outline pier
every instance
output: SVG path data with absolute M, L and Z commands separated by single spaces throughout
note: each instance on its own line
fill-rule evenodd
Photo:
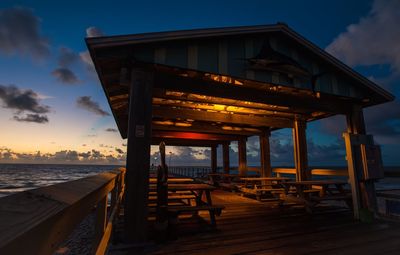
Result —
M 7 229 L 0 234 L 0 253 L 11 251 L 31 251 L 38 254 L 51 254 L 77 223 L 96 208 L 96 233 L 92 253 L 102 254 L 108 249 L 109 254 L 176 254 L 217 254 L 334 254 L 375 253 L 395 254 L 398 249 L 399 224 L 379 220 L 375 182 L 384 177 L 380 148 L 366 131 L 363 109 L 394 100 L 393 95 L 359 74 L 324 51 L 284 24 L 280 23 L 274 25 L 204 29 L 117 36 L 87 38 L 86 43 L 122 138 L 127 138 L 126 169 L 10 196 L 1 205 L 1 225 Z M 341 114 L 346 119 L 347 129 L 342 135 L 345 142 L 347 165 L 343 170 L 309 168 L 307 148 L 307 123 Z M 210 148 L 210 167 L 196 172 L 195 179 L 186 170 L 172 169 L 169 173 L 165 158 L 165 146 L 190 146 Z M 292 168 L 272 169 L 270 155 L 270 132 L 285 128 L 292 129 L 294 164 Z M 258 136 L 260 149 L 260 168 L 248 167 L 246 141 L 251 136 Z M 150 145 L 160 145 L 161 164 L 155 173 L 150 173 Z M 231 173 L 232 163 L 228 153 L 233 142 L 237 143 L 238 158 L 237 173 Z M 223 166 L 221 171 L 217 171 L 217 147 L 222 147 Z M 318 176 L 341 177 L 337 180 L 314 178 Z M 18 244 L 25 240 L 28 244 L 23 247 Z M 107 197 L 110 192 L 111 202 L 107 205 Z M 210 180 L 213 175 L 221 178 Z
M 177 239 L 162 243 L 150 242 L 140 245 L 127 245 L 120 241 L 123 234 L 123 205 L 119 202 L 123 194 L 124 168 L 113 172 L 15 194 L 1 199 L 0 210 L 0 254 L 72 254 L 78 252 L 64 243 L 87 216 L 93 217 L 92 234 L 84 242 L 80 241 L 80 254 L 109 254 L 114 255 L 135 254 L 282 254 L 397 254 L 400 247 L 400 222 L 381 218 L 368 223 L 363 223 L 353 218 L 352 210 L 345 205 L 320 205 L 311 214 L 306 212 L 301 205 L 289 205 L 279 206 L 276 202 L 260 201 L 227 191 L 217 190 L 212 193 L 214 203 L 225 206 L 217 221 L 217 229 L 210 231 L 208 214 L 202 211 L 198 217 L 181 217 L 177 231 Z M 400 200 L 398 195 L 392 194 L 390 198 Z M 109 194 L 109 202 L 105 205 L 106 194 Z

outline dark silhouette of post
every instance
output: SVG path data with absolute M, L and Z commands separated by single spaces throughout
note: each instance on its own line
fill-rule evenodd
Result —
M 270 142 L 269 144 L 270 131 L 269 129 L 265 129 L 259 137 L 260 143 L 260 160 L 261 166 L 260 173 L 261 177 L 271 177 L 272 175 L 271 163 L 270 158 Z
M 246 144 L 247 138 L 244 137 L 238 140 L 238 149 L 239 167 L 239 175 L 246 175 L 247 171 L 247 159 Z
M 124 217 L 124 238 L 126 242 L 135 243 L 140 243 L 146 241 L 147 237 L 147 206 L 149 178 L 150 156 L 151 132 L 152 89 L 153 83 L 153 74 L 144 70 L 134 68 L 131 73 L 131 77 L 128 120 L 127 162 L 125 202 Z
M 227 175 L 230 171 L 230 167 L 229 150 L 229 142 L 226 142 L 222 144 L 223 152 L 222 150 L 223 158 L 223 165 L 224 173 L 227 173 Z
M 211 148 L 211 171 L 212 173 L 216 173 L 217 171 L 217 145 L 212 145 Z
M 165 142 L 161 142 L 159 146 L 160 153 L 160 157 L 161 165 L 157 169 L 157 217 L 156 221 L 155 228 L 157 232 L 157 237 L 158 241 L 164 241 L 167 239 L 168 229 L 168 168 L 166 164 Z
M 310 178 L 310 174 L 308 168 L 307 148 L 306 135 L 306 124 L 305 120 L 299 119 L 294 120 L 293 133 L 294 158 L 296 171 L 296 181 L 302 181 L 306 180 Z

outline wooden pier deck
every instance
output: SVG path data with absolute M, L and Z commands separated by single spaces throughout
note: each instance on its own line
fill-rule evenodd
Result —
M 179 235 L 177 240 L 161 244 L 148 245 L 144 248 L 122 249 L 119 245 L 110 247 L 109 254 L 213 254 L 277 254 L 281 255 L 300 254 L 400 254 L 400 223 L 378 221 L 371 223 L 361 223 L 353 220 L 351 211 L 343 207 L 321 206 L 313 214 L 309 214 L 301 207 L 280 208 L 272 203 L 258 201 L 240 196 L 236 194 L 218 190 L 213 193 L 213 203 L 225 205 L 221 216 L 217 218 L 218 230 L 212 231 L 205 231 L 191 222 L 180 222 Z M 207 214 L 201 214 L 207 219 Z

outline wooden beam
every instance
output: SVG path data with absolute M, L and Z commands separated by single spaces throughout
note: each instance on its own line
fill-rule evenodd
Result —
M 189 132 L 185 132 L 163 131 L 155 130 L 152 134 L 154 139 L 155 138 L 172 138 L 186 140 L 199 140 L 220 141 L 228 141 L 241 139 L 245 137 L 246 136 L 230 135 L 211 134 L 203 133 Z
M 270 145 L 269 141 L 270 135 L 270 130 L 264 130 L 262 134 L 259 136 L 260 146 L 260 153 L 261 173 L 261 177 L 271 177 L 272 175 L 271 163 L 270 156 Z
M 135 243 L 141 243 L 147 240 L 147 207 L 148 187 L 150 159 L 151 123 L 151 103 L 152 105 L 151 93 L 153 82 L 153 77 L 151 73 L 138 69 L 133 69 L 131 78 L 130 101 L 129 105 L 127 158 L 126 185 L 124 217 L 124 236 L 126 242 Z
M 247 171 L 247 154 L 246 145 L 247 139 L 245 138 L 243 138 L 238 140 L 238 150 L 239 168 L 239 174 L 242 175 L 246 175 Z
M 211 146 L 211 171 L 214 173 L 218 172 L 217 171 L 217 146 L 215 145 L 213 146 Z
M 200 78 L 188 77 L 158 72 L 156 78 L 155 87 L 190 93 L 233 99 L 244 101 L 262 103 L 295 108 L 316 111 L 325 111 L 333 113 L 347 113 L 351 102 L 337 98 L 332 99 L 327 97 L 321 98 L 314 96 L 306 96 L 286 93 L 282 93 L 271 90 L 262 91 L 258 89 L 250 88 L 231 84 L 217 81 L 207 80 Z
M 239 107 L 246 107 L 252 109 L 258 109 L 272 111 L 276 112 L 277 116 L 287 117 L 291 117 L 295 114 L 301 114 L 308 115 L 312 112 L 302 110 L 297 108 L 281 107 L 274 105 L 259 103 L 257 103 L 226 98 L 221 97 L 207 96 L 202 96 L 198 94 L 190 93 L 186 93 L 170 91 L 167 92 L 167 90 L 162 88 L 153 88 L 153 97 L 166 99 L 173 100 L 180 100 L 196 102 L 200 103 L 219 104 L 224 104 Z
M 238 114 L 230 114 L 217 112 L 201 111 L 190 109 L 183 109 L 164 107 L 153 107 L 153 117 L 163 118 L 168 119 L 177 119 L 186 120 L 186 119 L 203 121 L 224 123 L 235 124 L 239 124 L 252 126 L 259 127 L 268 127 L 289 128 L 293 126 L 291 119 L 269 117 L 265 117 L 253 116 Z
M 221 142 L 217 141 L 207 140 L 189 140 L 170 138 L 154 138 L 153 136 L 151 143 L 153 145 L 157 145 L 161 142 L 166 142 L 164 143 L 168 146 L 182 146 L 201 147 L 210 147 L 216 145 L 217 145 Z
M 302 181 L 306 180 L 310 178 L 310 172 L 308 169 L 307 148 L 306 135 L 306 121 L 298 119 L 294 121 L 293 135 L 294 155 L 296 174 L 296 181 Z
M 229 150 L 229 142 L 227 142 L 222 144 L 223 151 L 223 165 L 224 173 L 228 173 L 229 174 L 230 167 Z
M 188 126 L 184 126 L 179 124 L 179 122 L 173 122 L 172 125 L 156 124 L 161 122 L 154 119 L 152 126 L 153 130 L 171 131 L 186 132 L 194 132 L 207 133 L 216 134 L 237 135 L 241 135 L 250 136 L 260 134 L 261 130 L 256 128 L 252 128 L 244 127 L 236 125 L 217 125 L 219 124 L 210 125 L 210 123 L 196 121 L 188 123 Z

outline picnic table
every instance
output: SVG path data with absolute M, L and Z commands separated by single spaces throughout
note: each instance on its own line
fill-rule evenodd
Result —
M 282 182 L 286 182 L 291 180 L 290 178 L 280 177 L 242 177 L 240 178 L 244 183 L 240 190 L 245 194 L 256 195 L 257 200 L 261 200 L 262 195 L 267 195 L 274 200 L 280 200 L 280 194 L 285 193 L 285 188 L 282 184 Z
M 186 212 L 198 213 L 200 211 L 209 211 L 211 225 L 215 228 L 216 224 L 215 215 L 220 215 L 224 206 L 214 205 L 212 202 L 211 191 L 215 190 L 215 187 L 207 184 L 200 184 L 194 183 L 192 184 L 174 184 L 168 185 L 168 191 L 173 193 L 184 192 L 189 192 L 194 195 L 195 205 L 190 204 L 172 206 L 168 206 L 168 212 L 172 218 L 177 218 L 179 214 Z M 203 199 L 203 195 L 205 195 L 205 202 Z
M 172 184 L 175 183 L 190 183 L 194 182 L 194 179 L 190 178 L 179 178 L 173 177 L 175 178 L 169 178 L 168 177 L 167 182 Z M 152 178 L 149 179 L 149 183 L 152 184 L 156 184 L 157 182 L 157 178 L 150 177 Z
M 208 174 L 209 179 L 209 183 L 212 185 L 221 187 L 231 191 L 234 191 L 239 189 L 242 183 L 241 178 L 244 177 L 250 177 L 247 175 L 232 174 L 224 173 L 212 173 Z
M 351 209 L 351 193 L 343 187 L 349 183 L 343 180 L 308 180 L 306 181 L 295 181 L 281 182 L 285 188 L 285 200 L 289 202 L 293 202 L 297 203 L 304 204 L 307 211 L 311 213 L 313 208 L 322 201 L 335 200 L 344 200 Z

